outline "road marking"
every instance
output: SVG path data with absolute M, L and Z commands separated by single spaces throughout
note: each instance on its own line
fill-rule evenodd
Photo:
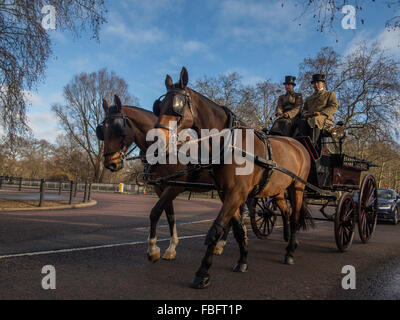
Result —
M 119 247 L 139 245 L 149 243 L 146 241 L 139 241 L 135 242 L 123 243 L 95 246 L 76 248 L 64 249 L 45 251 L 34 252 L 15 254 L 6 255 L 0 256 L 0 260 L 9 258 L 28 257 L 44 255 L 75 252 L 94 250 Z M 205 237 L 207 234 L 200 234 L 202 235 L 197 235 L 178 237 L 179 240 L 191 239 Z M 203 222 L 215 221 L 213 220 L 203 220 L 201 221 L 189 222 L 183 224 L 187 224 L 185 225 Z M 170 241 L 170 237 L 166 239 L 160 239 L 156 242 L 165 242 Z M 327 223 L 326 221 L 322 222 L 316 222 L 315 224 Z M 283 226 L 276 226 L 275 229 L 279 229 Z
M 203 220 L 191 222 L 188 222 L 176 223 L 177 226 L 182 226 L 186 225 L 197 224 L 209 222 L 212 222 L 216 219 L 211 219 L 207 220 Z M 149 226 L 147 227 L 141 227 L 131 229 L 133 230 L 138 230 L 136 231 L 145 230 L 149 230 L 150 227 Z M 170 226 L 167 224 L 163 224 L 165 225 L 158 225 L 157 228 L 168 227 Z
M 6 255 L 0 256 L 0 260 L 10 258 L 23 257 L 30 256 L 28 257 L 34 256 L 47 255 L 51 254 L 66 253 L 84 251 L 95 250 L 99 249 L 119 247 L 126 246 L 130 246 L 143 244 L 147 244 L 147 241 L 140 241 L 136 242 L 123 243 L 106 245 L 77 248 L 65 249 L 47 251 L 35 252 L 16 254 Z M 203 234 L 199 235 L 187 236 L 180 237 L 177 239 L 181 240 L 197 238 L 205 237 L 207 234 Z M 158 242 L 163 242 L 170 241 L 169 237 L 168 239 L 162 239 L 156 241 Z

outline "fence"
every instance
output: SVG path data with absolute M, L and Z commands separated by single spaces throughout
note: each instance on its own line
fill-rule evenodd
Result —
M 28 179 L 17 177 L 0 176 L 0 189 L 6 187 L 16 189 L 21 192 L 24 190 L 39 190 L 40 197 L 39 206 L 43 206 L 46 191 L 52 191 L 62 195 L 62 193 L 68 193 L 69 197 L 69 204 L 72 204 L 73 200 L 77 195 L 77 193 L 83 193 L 83 197 L 82 202 L 87 202 L 91 200 L 91 193 L 96 192 L 113 193 L 120 192 L 120 184 L 111 184 L 95 183 L 72 181 L 48 181 L 44 179 Z M 144 185 L 130 184 L 124 184 L 124 193 L 136 194 L 155 195 L 153 188 Z M 189 200 L 196 198 L 209 198 L 214 199 L 217 194 L 213 191 L 205 193 L 196 193 L 186 192 L 181 195 L 187 196 Z

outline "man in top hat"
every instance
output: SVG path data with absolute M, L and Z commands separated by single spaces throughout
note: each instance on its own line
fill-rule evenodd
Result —
M 292 136 L 293 130 L 293 126 L 296 118 L 300 112 L 303 102 L 301 93 L 296 93 L 294 90 L 296 77 L 292 76 L 286 76 L 284 84 L 286 92 L 286 94 L 279 97 L 275 115 L 277 118 L 272 128 L 269 133 L 272 135 Z
M 324 74 L 314 74 L 311 83 L 314 89 L 314 94 L 309 97 L 305 100 L 304 106 L 298 126 L 300 136 L 310 136 L 314 144 L 317 145 L 320 134 L 322 130 L 330 130 L 334 122 L 334 115 L 338 108 L 338 104 L 336 96 L 334 92 L 325 89 L 326 79 Z

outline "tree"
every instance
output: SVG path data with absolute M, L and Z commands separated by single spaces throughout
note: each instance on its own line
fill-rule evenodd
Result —
M 43 78 L 46 62 L 52 53 L 49 35 L 41 24 L 43 19 L 42 8 L 46 5 L 51 5 L 55 8 L 56 18 L 56 26 L 58 30 L 70 30 L 76 37 L 84 30 L 89 28 L 94 38 L 98 39 L 100 27 L 105 21 L 105 9 L 103 0 L 28 0 L 20 1 L 0 0 L 0 125 L 4 127 L 5 131 L 12 136 L 13 134 L 26 132 L 27 127 L 26 118 L 27 91 L 34 89 L 38 81 Z
M 322 0 L 297 0 L 295 5 L 303 7 L 302 13 L 299 18 L 303 16 L 307 13 L 311 13 L 316 21 L 317 19 L 317 30 L 322 32 L 327 31 L 332 31 L 334 23 L 338 15 L 341 20 L 343 17 L 342 8 L 346 5 L 353 5 L 358 12 L 362 11 L 367 3 L 372 4 L 375 6 L 384 2 L 381 0 L 378 1 L 374 0 Z M 396 15 L 386 21 L 386 29 L 391 30 L 400 28 L 400 16 L 398 14 L 400 7 L 400 0 L 385 0 L 384 3 L 388 8 L 392 8 Z M 289 1 L 281 0 L 282 7 Z M 365 19 L 361 17 L 360 20 L 362 24 L 366 23 Z
M 219 104 L 230 108 L 234 111 L 235 107 L 240 99 L 239 97 L 240 93 L 241 83 L 241 77 L 236 71 L 231 73 L 219 75 L 218 77 L 209 77 L 205 76 L 202 78 L 196 80 L 194 85 L 194 89 L 208 98 L 215 102 Z
M 324 73 L 327 78 L 327 88 L 334 91 L 338 97 L 339 108 L 335 116 L 337 121 L 342 120 L 346 126 L 353 124 L 361 124 L 367 130 L 359 131 L 366 135 L 373 133 L 381 138 L 389 139 L 399 132 L 396 132 L 397 124 L 400 119 L 400 75 L 399 62 L 390 56 L 375 43 L 368 46 L 365 42 L 360 42 L 351 53 L 343 57 L 338 54 L 331 48 L 324 48 L 313 58 L 306 58 L 300 65 L 300 86 L 302 93 L 306 92 L 305 96 L 309 95 L 311 88 L 310 81 L 312 73 Z
M 138 105 L 138 99 L 128 93 L 128 86 L 125 81 L 113 72 L 108 72 L 105 68 L 98 72 L 89 74 L 85 73 L 74 76 L 71 82 L 65 86 L 64 91 L 65 104 L 62 105 L 58 104 L 52 106 L 52 109 L 55 113 L 61 126 L 64 130 L 66 135 L 75 142 L 85 153 L 88 158 L 93 174 L 92 180 L 95 182 L 102 182 L 104 177 L 103 156 L 103 143 L 96 138 L 96 127 L 103 119 L 102 98 L 112 102 L 113 95 L 118 94 L 125 106 L 133 103 Z

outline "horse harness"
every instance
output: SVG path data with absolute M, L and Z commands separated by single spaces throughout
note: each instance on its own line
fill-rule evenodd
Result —
M 178 122 L 178 126 L 179 124 L 184 118 L 185 109 L 186 105 L 188 106 L 192 116 L 194 119 L 194 116 L 191 99 L 190 95 L 186 89 L 171 88 L 167 90 L 167 93 L 161 96 L 154 102 L 153 107 L 153 112 L 158 118 L 160 114 L 160 106 L 162 99 L 170 94 L 174 94 L 172 108 L 174 113 L 181 117 Z M 165 129 L 169 131 L 173 131 L 174 129 L 159 123 L 155 125 L 155 128 L 160 128 Z
M 116 107 L 110 107 L 107 112 L 106 117 L 103 122 L 98 125 L 96 129 L 96 136 L 100 141 L 104 141 L 105 137 L 104 136 L 104 126 L 107 124 L 111 126 L 115 131 L 117 135 L 123 137 L 120 148 L 103 154 L 103 157 L 111 156 L 117 153 L 121 153 L 119 154 L 122 161 L 138 147 L 136 146 L 128 152 L 126 153 L 123 151 L 125 147 L 129 147 L 126 141 L 126 126 L 132 128 L 130 121 L 126 114 L 120 111 L 115 112 L 114 113 L 112 109 Z

